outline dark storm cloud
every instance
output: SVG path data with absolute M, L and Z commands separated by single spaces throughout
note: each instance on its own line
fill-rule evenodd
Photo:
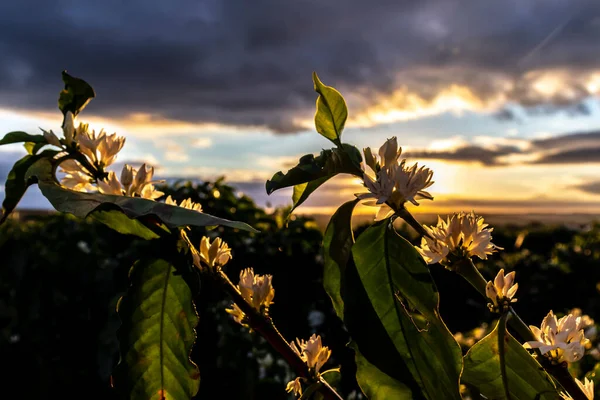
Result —
M 536 154 L 538 158 L 527 161 L 521 161 L 522 163 L 539 164 L 555 164 L 600 163 L 600 132 L 593 131 L 591 132 L 580 132 L 556 136 L 549 138 L 532 140 L 520 147 L 507 145 L 500 146 L 496 145 L 487 147 L 476 145 L 466 145 L 452 150 L 442 151 L 413 150 L 405 153 L 407 158 L 414 159 L 431 159 L 461 162 L 476 162 L 487 166 L 506 165 L 508 161 L 502 160 L 502 156 L 517 155 L 525 156 Z
M 592 194 L 600 194 L 600 181 L 591 181 L 593 182 L 589 182 L 573 187 L 584 192 Z
M 406 153 L 406 157 L 413 159 L 423 158 L 424 159 L 435 159 L 451 161 L 470 162 L 478 162 L 485 165 L 495 165 L 499 164 L 497 158 L 504 155 L 520 153 L 519 148 L 512 146 L 498 146 L 492 149 L 489 149 L 474 145 L 468 145 L 452 151 L 439 151 L 435 152 L 431 151 L 410 151 Z
M 510 101 L 527 106 L 571 107 L 587 95 L 586 89 L 572 82 L 573 97 L 540 98 L 529 90 L 527 71 L 535 69 L 567 68 L 575 70 L 600 68 L 600 53 L 597 39 L 600 32 L 600 3 L 595 0 L 511 0 L 500 2 L 480 2 L 468 0 L 379 1 L 375 4 L 357 0 L 346 1 L 208 0 L 201 1 L 111 0 L 100 2 L 23 0 L 3 2 L 0 6 L 0 107 L 43 110 L 53 109 L 60 86 L 60 71 L 64 69 L 91 82 L 99 95 L 89 108 L 92 113 L 119 118 L 135 112 L 192 122 L 211 122 L 242 125 L 265 125 L 276 132 L 298 130 L 293 118 L 311 116 L 315 101 L 310 75 L 316 69 L 324 81 L 344 91 L 356 90 L 366 98 L 361 104 L 398 87 L 398 72 L 404 88 L 425 100 L 432 99 L 451 83 L 466 85 L 482 100 L 499 93 L 501 80 L 515 82 L 514 89 L 505 93 Z

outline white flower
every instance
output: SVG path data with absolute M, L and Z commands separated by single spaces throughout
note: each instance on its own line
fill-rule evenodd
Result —
M 273 302 L 275 292 L 272 283 L 272 275 L 255 275 L 252 268 L 241 270 L 239 282 L 237 286 L 244 300 L 258 312 L 267 312 L 269 307 Z M 226 309 L 226 311 L 233 316 L 236 321 L 246 327 L 244 321 L 245 315 L 235 302 L 231 309 Z
M 98 181 L 98 188 L 100 192 L 104 194 L 119 195 L 123 195 L 123 191 L 121 185 L 121 184 L 117 178 L 115 173 L 111 171 L 108 175 L 108 177 L 103 180 Z
M 581 390 L 586 396 L 588 400 L 594 400 L 594 382 L 586 377 L 585 379 L 584 377 L 584 383 L 583 383 L 579 380 L 576 377 L 575 380 L 577 384 Z M 574 400 L 571 396 L 566 393 L 561 393 L 561 398 L 569 400 Z
M 486 295 L 492 302 L 489 306 L 492 311 L 501 311 L 503 307 L 507 306 L 517 301 L 514 297 L 518 288 L 518 283 L 514 283 L 515 275 L 515 271 L 511 272 L 505 276 L 503 268 L 498 273 L 493 282 L 488 280 L 486 287 Z
M 125 142 L 125 137 L 117 136 L 116 133 L 108 136 L 102 129 L 97 137 L 95 131 L 90 132 L 86 129 L 81 129 L 81 132 L 78 132 L 77 136 L 77 140 L 80 146 L 80 151 L 87 156 L 93 164 L 103 168 L 109 166 L 115 161 L 117 154 L 122 148 Z
M 202 212 L 202 208 L 200 204 L 192 202 L 190 198 L 183 200 L 178 206 L 175 200 L 174 201 L 170 195 L 169 195 L 165 201 L 166 204 L 170 205 L 177 206 L 195 211 Z
M 100 143 L 98 147 L 99 159 L 101 165 L 105 167 L 111 165 L 115 160 L 118 153 L 123 147 L 125 142 L 125 138 L 121 136 L 116 136 L 118 134 L 114 133 L 110 135 L 105 135 L 104 140 Z
M 47 142 L 51 145 L 58 147 L 62 147 L 60 141 L 56 135 L 54 134 L 52 130 L 48 131 L 46 131 L 42 129 L 43 135 Z
M 433 196 L 428 192 L 424 190 L 432 185 L 434 182 L 431 180 L 433 176 L 433 171 L 423 166 L 419 168 L 417 163 L 408 168 L 404 166 L 405 162 L 404 160 L 400 166 L 395 178 L 396 182 L 396 187 L 397 199 L 393 199 L 395 203 L 402 204 L 407 201 L 408 201 L 417 206 L 420 204 L 415 200 L 424 199 L 433 200 Z
M 544 318 L 540 327 L 530 326 L 532 332 L 538 340 L 526 342 L 523 346 L 534 349 L 538 348 L 542 354 L 559 362 L 574 362 L 579 360 L 583 357 L 585 350 L 585 346 L 589 341 L 585 338 L 582 319 L 571 314 L 565 316 L 558 320 L 551 310 L 548 315 Z
M 296 339 L 296 343 L 292 342 L 290 345 L 293 349 L 307 365 L 312 373 L 317 377 L 321 368 L 328 360 L 331 354 L 331 350 L 327 346 L 322 346 L 321 337 L 314 334 L 307 341 Z
M 129 188 L 133 182 L 133 178 L 134 170 L 130 165 L 126 164 L 125 164 L 122 170 L 121 175 L 121 183 L 126 190 L 128 192 Z
M 204 236 L 201 240 L 199 254 L 194 253 L 194 264 L 201 269 L 204 267 L 200 264 L 203 263 L 209 267 L 224 266 L 231 258 L 231 250 L 227 244 L 219 238 L 216 238 L 211 245 L 210 241 L 208 237 Z
M 96 189 L 92 184 L 93 179 L 88 171 L 78 162 L 72 159 L 68 159 L 60 164 L 60 172 L 65 173 L 65 175 L 60 182 L 63 186 L 76 191 L 92 191 Z
M 274 289 L 272 285 L 272 275 L 254 275 L 254 272 L 252 268 L 244 269 L 240 274 L 239 289 L 245 299 L 251 306 L 259 312 L 262 308 L 267 309 L 273 303 L 274 293 Z
M 364 148 L 364 162 L 361 166 L 363 170 L 363 181 L 368 193 L 355 194 L 361 200 L 376 199 L 368 202 L 364 205 L 380 207 L 376 220 L 383 219 L 394 213 L 394 209 L 401 208 L 406 201 L 418 206 L 418 199 L 433 199 L 432 195 L 424 190 L 433 184 L 432 177 L 433 173 L 430 169 L 423 167 L 419 168 L 417 164 L 410 167 L 405 166 L 406 160 L 399 161 L 402 150 L 398 146 L 396 137 L 392 137 L 381 146 L 378 153 L 380 157 L 374 156 L 370 148 Z
M 63 127 L 63 134 L 65 138 L 65 142 L 69 147 L 75 139 L 76 130 L 75 132 L 75 125 L 74 116 L 72 112 L 68 111 L 65 116 Z
M 297 396 L 301 396 L 302 394 L 301 378 L 297 378 L 287 383 L 286 390 L 286 392 L 290 393 L 292 392 Z
M 433 264 L 437 263 L 441 261 L 448 255 L 449 251 L 448 245 L 443 241 L 438 240 L 429 238 L 424 236 L 421 241 L 421 248 L 417 247 L 417 249 L 424 259 L 428 264 Z
M 132 176 L 131 180 L 131 184 L 127 185 L 123 184 L 127 195 L 132 196 L 136 194 L 146 198 L 150 198 L 142 195 L 142 194 L 146 186 L 154 185 L 152 184 L 157 183 L 161 183 L 165 181 L 154 181 L 152 180 L 154 173 L 154 167 L 147 168 L 145 162 L 138 171 L 125 164 L 122 174 L 128 175 L 131 173 Z M 154 189 L 153 187 L 145 193 L 147 195 L 153 193 Z M 127 175 L 126 178 L 130 178 Z
M 153 184 L 146 184 L 147 185 L 144 185 L 142 191 L 141 189 L 140 197 L 147 199 L 154 200 L 163 196 L 165 192 L 157 191 Z
M 477 256 L 482 259 L 487 259 L 487 255 L 491 254 L 497 250 L 503 249 L 491 243 L 493 228 L 489 228 L 484 222 L 483 218 L 474 214 L 473 212 L 469 213 L 460 212 L 448 217 L 445 221 L 439 217 L 437 225 L 429 227 L 425 226 L 424 227 L 431 237 L 423 237 L 421 241 L 421 246 L 416 248 L 428 264 L 433 264 L 437 262 L 442 262 L 451 254 L 457 257 L 461 258 Z

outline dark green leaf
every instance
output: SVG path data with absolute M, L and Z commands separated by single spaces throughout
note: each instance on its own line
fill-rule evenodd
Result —
M 323 150 L 319 156 L 315 157 L 310 153 L 300 158 L 298 165 L 289 170 L 285 175 L 280 171 L 275 174 L 271 179 L 266 182 L 266 189 L 268 195 L 277 190 L 286 187 L 290 187 L 326 177 L 331 174 L 326 169 L 327 162 L 332 158 L 333 151 L 329 150 Z
M 335 310 L 340 319 L 344 319 L 344 305 L 342 291 L 345 287 L 345 273 L 346 267 L 351 256 L 351 250 L 354 243 L 354 239 L 351 222 L 354 208 L 358 202 L 357 200 L 347 202 L 340 206 L 331 218 L 324 235 L 323 241 L 324 261 L 323 286 L 330 297 Z
M 293 188 L 292 201 L 293 203 L 290 212 L 291 213 L 300 205 L 318 188 L 332 177 L 330 174 L 329 176 L 325 176 L 312 181 L 296 185 Z
M 47 144 L 47 142 L 43 135 L 31 135 L 25 132 L 17 131 L 11 132 L 6 134 L 0 141 L 0 145 L 24 142 L 41 143 Z
M 438 308 L 439 298 L 437 290 L 426 265 L 419 254 L 412 245 L 394 231 L 388 219 L 372 226 L 362 233 L 352 249 L 353 258 L 360 278 L 372 307 L 405 363 L 413 378 L 421 387 L 426 398 L 430 400 L 439 399 L 460 399 L 459 388 L 459 378 L 462 367 L 462 360 L 460 348 L 440 317 Z M 362 345 L 361 341 L 357 340 L 358 346 Z
M 8 216 L 15 208 L 29 186 L 36 181 L 29 176 L 29 169 L 39 160 L 46 157 L 51 157 L 58 153 L 57 151 L 47 150 L 38 155 L 27 155 L 16 162 L 8 175 L 5 184 L 5 197 L 2 206 L 2 216 L 0 219 L 0 224 L 4 222 Z
M 505 342 L 506 378 L 508 385 L 511 400 L 528 400 L 537 398 L 541 400 L 553 400 L 559 397 L 550 378 L 539 363 L 527 352 L 519 342 L 506 331 Z M 474 345 L 464 357 L 464 370 L 461 380 L 467 384 L 477 387 L 485 397 L 501 400 L 506 398 L 502 377 L 500 359 L 498 325 L 492 332 Z
M 196 394 L 199 388 L 200 376 L 197 366 L 188 358 L 196 337 L 194 329 L 198 322 L 198 318 L 192 299 L 192 293 L 181 275 L 176 274 L 176 268 L 164 260 L 156 260 L 148 263 L 137 262 L 130 275 L 131 286 L 118 305 L 118 312 L 122 325 L 118 332 L 121 355 L 121 360 L 114 373 L 113 380 L 115 387 L 125 398 L 134 400 L 161 399 L 188 400 Z
M 347 107 L 344 98 L 337 90 L 322 83 L 315 72 L 313 72 L 314 89 L 319 95 L 316 104 L 315 125 L 318 132 L 338 146 L 341 146 L 341 137 L 348 114 Z
M 40 181 L 38 185 L 43 195 L 47 198 L 57 211 L 69 213 L 84 219 L 99 207 L 111 204 L 117 207 L 130 218 L 150 217 L 155 216 L 169 228 L 188 226 L 206 226 L 219 225 L 254 232 L 259 232 L 243 222 L 227 220 L 203 213 L 146 199 L 95 193 L 76 192 L 62 187 L 56 184 Z M 129 229 L 137 229 L 130 227 Z
M 375 400 L 385 400 L 389 399 L 402 400 L 410 400 L 415 398 L 412 391 L 409 387 L 388 375 L 369 362 L 360 352 L 356 343 L 352 342 L 350 345 L 354 350 L 357 369 L 356 375 L 359 386 L 368 399 Z
M 134 235 L 146 240 L 156 239 L 160 237 L 157 233 L 154 232 L 137 219 L 132 219 L 128 217 L 122 212 L 119 210 L 114 209 L 110 210 L 103 210 L 99 208 L 89 214 L 90 217 L 106 225 L 120 233 Z
M 66 71 L 62 71 L 62 78 L 65 85 L 64 89 L 60 93 L 58 103 L 59 108 L 64 115 L 70 111 L 75 116 L 84 109 L 91 99 L 95 97 L 95 93 L 92 87 L 82 79 L 71 76 Z
M 323 246 L 324 252 L 324 270 L 323 285 L 332 300 L 337 315 L 343 320 L 354 341 L 349 346 L 354 349 L 357 368 L 357 380 L 361 388 L 369 399 L 422 399 L 421 390 L 409 371 L 374 310 L 361 282 L 351 256 L 351 251 L 354 241 L 351 223 L 353 209 L 359 201 L 355 200 L 342 205 L 331 218 L 324 236 Z
M 280 171 L 275 174 L 271 179 L 266 182 L 266 190 L 269 195 L 279 189 L 293 186 L 294 188 L 292 199 L 293 203 L 292 211 L 305 201 L 315 190 L 331 178 L 340 173 L 347 173 L 362 176 L 362 172 L 360 168 L 361 157 L 359 151 L 354 146 L 348 145 L 344 145 L 342 149 L 323 150 L 319 156 L 315 157 L 311 154 L 306 155 L 300 158 L 298 165 L 289 170 L 286 174 Z

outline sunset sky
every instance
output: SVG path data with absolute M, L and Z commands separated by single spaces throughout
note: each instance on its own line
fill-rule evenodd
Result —
M 290 169 L 301 156 L 332 145 L 314 131 L 313 119 L 316 96 L 310 76 L 315 70 L 325 84 L 336 87 L 347 99 L 350 115 L 342 140 L 360 147 L 378 147 L 388 138 L 396 135 L 409 161 L 423 163 L 434 170 L 433 202 L 425 200 L 413 212 L 442 213 L 464 209 L 487 213 L 600 213 L 600 2 L 596 0 L 476 0 L 364 1 L 271 0 L 105 1 L 101 2 L 27 0 L 0 4 L 0 133 L 19 130 L 38 134 L 40 127 L 60 132 L 62 116 L 56 107 L 62 69 L 93 84 L 98 95 L 78 118 L 96 128 L 128 137 L 118 162 L 155 164 L 159 177 L 209 180 L 221 175 L 260 204 L 290 205 L 290 190 L 266 196 L 263 183 L 277 171 Z M 327 185 L 302 207 L 305 212 L 326 212 L 363 190 L 353 179 L 340 177 Z M 0 146 L 0 182 L 4 182 L 12 164 L 26 152 L 19 145 Z M 47 203 L 33 187 L 21 207 L 46 208 Z

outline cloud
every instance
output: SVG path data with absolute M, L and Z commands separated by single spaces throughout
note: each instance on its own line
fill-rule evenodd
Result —
M 600 181 L 591 181 L 593 182 L 588 182 L 580 185 L 574 186 L 574 188 L 589 194 L 600 194 Z
M 203 149 L 212 147 L 213 143 L 212 139 L 209 137 L 201 137 L 193 140 L 192 145 L 192 147 L 197 148 Z
M 561 135 L 549 138 L 529 140 L 509 138 L 475 137 L 472 142 L 455 142 L 459 144 L 446 149 L 411 149 L 405 152 L 406 157 L 412 159 L 429 159 L 462 162 L 473 162 L 489 166 L 494 166 L 514 164 L 563 164 L 600 163 L 600 131 L 594 131 Z
M 324 82 L 337 87 L 347 96 L 352 118 L 348 125 L 366 126 L 453 111 L 482 111 L 513 118 L 502 106 L 521 106 L 533 112 L 582 111 L 581 100 L 600 92 L 600 55 L 597 51 L 600 5 L 596 0 L 561 1 L 517 0 L 477 3 L 460 0 L 425 0 L 417 2 L 384 0 L 375 7 L 361 0 L 335 1 L 300 0 L 292 3 L 273 0 L 255 0 L 250 8 L 245 0 L 180 0 L 168 3 L 152 0 L 88 2 L 27 0 L 0 5 L 0 52 L 0 108 L 47 112 L 54 109 L 61 85 L 59 72 L 64 69 L 93 83 L 98 95 L 85 114 L 150 126 L 158 121 L 188 129 L 189 125 L 264 127 L 276 132 L 290 132 L 305 129 L 313 114 L 315 97 L 309 74 L 317 70 Z
M 509 146 L 493 149 L 493 150 L 473 145 L 469 145 L 450 151 L 413 151 L 407 152 L 406 157 L 413 159 L 433 159 L 450 161 L 469 162 L 477 162 L 486 165 L 500 165 L 498 158 L 505 155 L 513 154 L 520 151 L 518 148 Z

